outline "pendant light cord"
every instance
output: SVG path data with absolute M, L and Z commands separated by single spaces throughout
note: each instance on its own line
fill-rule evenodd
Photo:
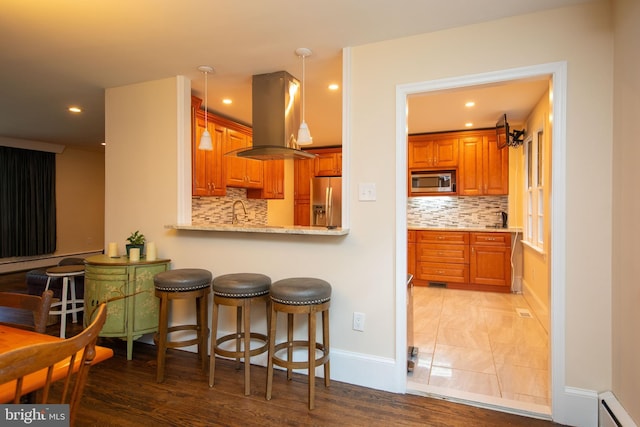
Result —
M 302 58 L 302 121 L 305 122 L 305 104 L 306 100 L 305 89 L 305 79 L 306 81 L 305 74 L 305 61 L 306 55 L 303 55 Z
M 208 110 L 207 112 L 208 105 L 207 100 L 208 102 L 208 77 L 208 73 L 209 72 L 205 71 L 205 98 L 205 131 L 208 131 L 208 125 L 207 118 Z

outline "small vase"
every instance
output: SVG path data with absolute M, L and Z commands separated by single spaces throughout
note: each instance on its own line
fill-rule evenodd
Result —
M 129 257 L 129 253 L 131 248 L 139 248 L 140 250 L 140 254 L 141 258 L 143 256 L 144 248 L 145 245 L 143 244 L 135 244 L 137 245 L 131 244 L 127 244 L 126 247 L 126 253 L 127 257 Z

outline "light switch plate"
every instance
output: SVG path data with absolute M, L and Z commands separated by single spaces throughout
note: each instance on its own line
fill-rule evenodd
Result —
M 359 201 L 376 201 L 376 183 L 359 183 Z

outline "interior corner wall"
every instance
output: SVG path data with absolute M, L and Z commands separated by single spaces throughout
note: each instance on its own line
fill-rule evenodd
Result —
M 637 336 L 640 323 L 640 311 L 637 306 L 640 301 L 640 265 L 638 261 L 640 257 L 640 226 L 638 220 L 640 216 L 640 198 L 637 186 L 640 181 L 640 169 L 638 165 L 640 154 L 637 125 L 640 114 L 640 56 L 637 51 L 640 38 L 640 3 L 636 0 L 614 0 L 613 4 L 614 16 L 614 72 L 614 91 L 613 206 L 614 215 L 613 228 L 612 334 L 613 340 L 612 370 L 613 379 L 612 391 L 636 424 L 640 425 L 640 352 L 640 341 Z
M 177 176 L 178 163 L 183 156 L 178 156 L 178 140 L 185 137 L 180 135 L 180 122 L 189 123 L 188 108 L 186 113 L 180 111 L 180 105 L 190 106 L 189 102 L 177 97 L 185 95 L 180 93 L 180 76 L 160 80 L 107 89 L 105 96 L 105 137 L 106 141 L 105 160 L 106 175 L 105 184 L 105 241 L 118 243 L 120 252 L 123 252 L 127 237 L 132 232 L 138 230 L 145 235 L 147 240 L 156 242 L 159 257 L 166 257 L 169 251 L 163 240 L 167 233 L 163 226 L 177 222 L 179 180 Z M 191 132 L 188 125 L 186 132 Z
M 104 153 L 100 150 L 88 150 L 70 146 L 66 146 L 63 152 L 56 155 L 56 205 L 57 227 L 57 245 L 55 255 L 66 256 L 64 255 L 101 251 L 104 247 L 104 178 L 105 174 L 104 161 Z

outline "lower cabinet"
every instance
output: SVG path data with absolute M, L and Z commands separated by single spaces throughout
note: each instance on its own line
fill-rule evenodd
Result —
M 511 234 L 506 232 L 475 232 L 453 231 L 410 230 L 408 240 L 408 272 L 411 273 L 411 264 L 415 265 L 414 284 L 419 285 L 441 285 L 449 288 L 503 292 L 510 292 L 511 286 L 511 264 L 510 259 L 511 249 Z M 411 232 L 415 233 L 415 243 L 411 241 Z
M 167 270 L 170 260 L 165 259 L 146 262 L 143 258 L 138 263 L 130 263 L 126 257 L 112 258 L 105 255 L 89 256 L 85 261 L 85 286 L 84 293 L 85 309 L 84 322 L 85 328 L 91 322 L 98 306 L 103 302 L 107 302 L 107 316 L 106 321 L 99 335 L 105 337 L 116 337 L 127 338 L 127 359 L 132 360 L 133 341 L 144 334 L 156 332 L 158 328 L 158 316 L 159 300 L 155 297 L 154 276 L 159 273 Z
M 407 239 L 408 243 L 407 254 L 407 273 L 415 277 L 416 275 L 416 234 L 417 232 L 413 230 L 409 230 Z
M 470 268 L 470 283 L 481 285 L 486 288 L 494 288 L 496 291 L 507 292 L 511 291 L 511 238 L 510 233 L 474 233 L 471 233 L 470 247 L 471 249 Z

